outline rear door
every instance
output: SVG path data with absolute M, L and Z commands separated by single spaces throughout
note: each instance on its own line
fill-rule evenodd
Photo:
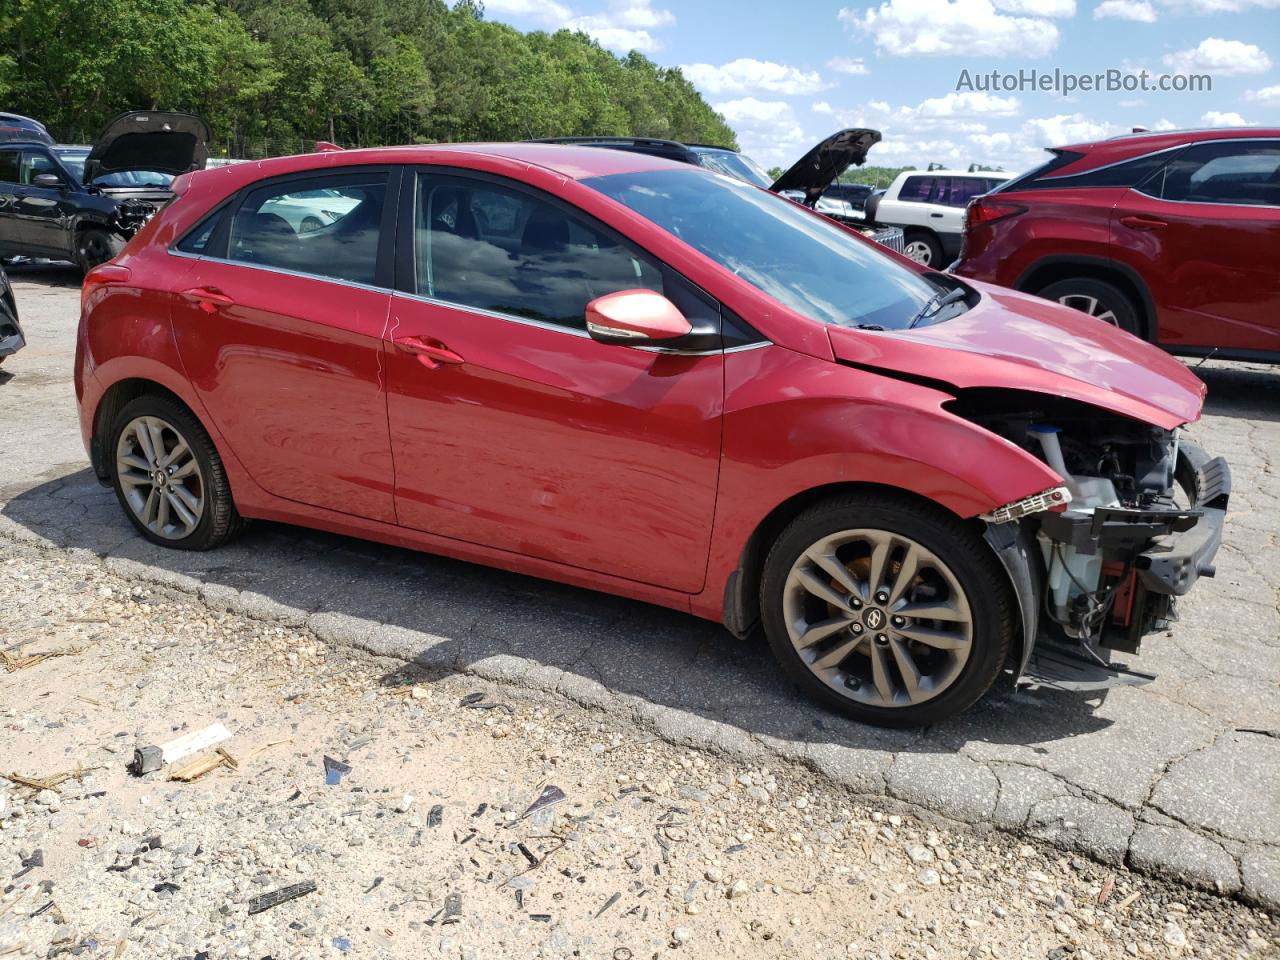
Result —
M 0 149 L 0 254 L 14 254 L 27 252 L 20 233 L 22 221 L 19 215 L 18 205 L 20 201 L 20 163 L 21 151 L 16 148 Z
M 192 259 L 173 309 L 175 332 L 186 371 L 215 423 L 255 481 L 267 492 L 295 502 L 380 521 L 394 522 L 393 477 L 387 422 L 382 348 L 390 303 L 391 254 L 398 170 L 356 167 L 334 174 L 281 177 L 250 189 L 237 200 L 202 246 L 202 225 L 190 233 Z M 294 228 L 292 209 L 315 190 L 332 190 L 343 200 L 330 206 L 337 215 L 321 228 Z
M 1124 194 L 1111 213 L 1112 256 L 1135 269 L 1147 283 L 1159 311 L 1159 342 L 1174 349 L 1280 352 L 1280 139 L 1234 139 L 1194 144 L 1178 154 L 1154 176 Z
M 695 324 L 711 320 L 719 331 L 718 305 L 606 227 L 551 197 L 508 180 L 423 169 L 414 178 L 414 193 L 402 203 L 398 281 L 388 339 L 388 408 L 396 471 L 396 508 L 402 526 L 674 590 L 695 593 L 703 584 L 717 484 L 723 400 L 723 353 L 718 349 L 691 356 L 599 344 L 585 332 L 584 308 L 591 299 L 616 290 L 645 288 L 665 291 Z

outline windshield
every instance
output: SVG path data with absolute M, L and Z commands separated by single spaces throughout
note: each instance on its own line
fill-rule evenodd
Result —
M 158 171 L 140 170 L 128 170 L 97 176 L 93 185 L 101 187 L 144 187 L 167 188 L 174 178 L 171 174 Z M 54 149 L 63 166 L 79 181 L 83 183 L 85 164 L 90 152 L 86 149 Z
M 84 168 L 89 151 L 85 149 L 75 149 L 71 150 L 54 148 L 54 152 L 64 167 L 79 181 L 83 182 Z
M 701 165 L 716 172 L 728 175 L 760 187 L 769 188 L 773 181 L 763 169 L 747 156 L 726 150 L 694 148 L 694 152 L 698 155 Z
M 796 312 L 822 322 L 848 326 L 872 326 L 904 330 L 938 292 L 938 286 L 829 221 L 771 193 L 728 178 L 691 170 L 615 174 L 581 181 L 639 213 Z

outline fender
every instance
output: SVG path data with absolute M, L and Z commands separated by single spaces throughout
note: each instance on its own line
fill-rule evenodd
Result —
M 726 405 L 721 475 L 705 590 L 693 599 L 694 612 L 718 620 L 735 618 L 725 608 L 726 588 L 751 588 L 729 582 L 742 565 L 753 535 L 779 507 L 814 490 L 859 484 L 896 490 L 925 499 L 962 518 L 970 518 L 1062 482 L 1046 464 L 1010 442 L 942 409 L 953 395 L 943 390 L 804 356 L 775 346 L 726 355 Z M 797 384 L 805 396 L 797 404 Z

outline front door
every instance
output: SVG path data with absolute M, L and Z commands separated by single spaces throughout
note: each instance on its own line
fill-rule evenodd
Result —
M 542 194 L 504 181 L 424 172 L 417 175 L 412 222 L 401 226 L 401 243 L 413 244 L 410 290 L 394 295 L 388 342 L 388 407 L 396 474 L 396 509 L 403 526 L 666 588 L 696 593 L 704 579 L 718 473 L 723 395 L 723 354 L 679 355 L 596 343 L 585 332 L 586 303 L 604 293 L 633 288 L 665 289 L 678 280 L 647 255 L 602 225 Z M 682 300 L 685 310 L 719 311 L 713 301 Z
M 19 231 L 28 249 L 57 257 L 67 257 L 71 252 L 72 227 L 76 208 L 72 185 L 65 180 L 65 174 L 44 149 L 23 151 L 21 159 L 19 196 L 15 205 L 20 224 Z M 62 185 L 56 187 L 38 186 L 34 184 L 35 177 L 41 174 L 52 174 L 62 179 Z
M 174 293 L 174 327 L 185 368 L 215 424 L 254 480 L 274 496 L 361 517 L 394 523 L 393 478 L 384 389 L 383 342 L 389 307 L 392 201 L 388 170 L 358 170 L 337 175 L 284 178 L 250 191 L 217 229 L 198 227 L 189 236 L 195 256 Z M 320 226 L 306 220 L 309 198 L 318 190 L 330 191 Z
M 1112 211 L 1112 254 L 1142 275 L 1160 307 L 1159 340 L 1165 346 L 1280 353 L 1280 140 L 1233 139 L 1192 145 L 1149 180 L 1128 191 Z

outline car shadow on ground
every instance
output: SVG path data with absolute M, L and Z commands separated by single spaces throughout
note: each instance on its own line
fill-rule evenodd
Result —
M 1215 365 L 1212 360 L 1201 366 L 1191 368 L 1209 387 L 1204 414 L 1251 420 L 1280 421 L 1280 366 L 1250 365 Z
M 158 548 L 139 537 L 123 515 L 114 495 L 85 468 L 25 490 L 0 490 L 8 500 L 0 515 L 59 546 L 133 560 L 313 613 L 341 614 L 399 628 L 381 631 L 379 649 L 405 661 L 385 676 L 387 685 L 428 681 L 498 656 L 515 657 L 599 683 L 609 690 L 737 727 L 750 734 L 799 743 L 830 743 L 876 751 L 952 752 L 972 741 L 1033 745 L 1100 731 L 1113 722 L 1094 713 L 1100 697 L 1015 689 L 1005 683 L 961 718 L 925 731 L 885 731 L 849 721 L 807 701 L 779 672 L 763 639 L 738 640 L 717 625 L 675 611 L 453 560 L 282 524 L 256 522 L 242 539 L 207 554 Z
M 82 275 L 78 267 L 68 262 L 26 258 L 4 262 L 3 267 L 10 280 L 30 282 L 51 287 L 80 287 L 82 280 Z

